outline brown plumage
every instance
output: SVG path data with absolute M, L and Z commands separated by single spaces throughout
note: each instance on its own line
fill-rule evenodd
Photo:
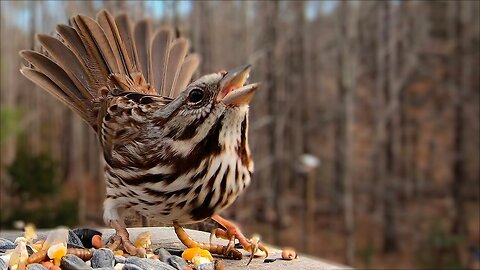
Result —
M 191 83 L 191 78 L 199 64 L 199 55 L 189 53 L 189 41 L 183 37 L 175 38 L 171 28 L 164 28 L 152 33 L 151 21 L 143 20 L 133 26 L 125 14 L 114 17 L 105 10 L 98 12 L 96 20 L 83 15 L 76 15 L 70 19 L 70 26 L 58 24 L 56 37 L 41 34 L 37 37 L 47 54 L 27 50 L 20 53 L 32 66 L 21 68 L 21 73 L 64 103 L 81 116 L 97 132 L 106 163 L 107 198 L 104 204 L 104 221 L 116 229 L 129 253 L 139 252 L 130 243 L 119 213 L 123 208 L 132 208 L 146 216 L 155 218 L 165 223 L 180 225 L 199 221 L 214 216 L 233 202 L 238 195 L 249 185 L 253 164 L 248 146 L 248 104 L 257 88 L 257 84 L 244 85 L 251 67 L 246 66 L 227 72 L 208 74 Z

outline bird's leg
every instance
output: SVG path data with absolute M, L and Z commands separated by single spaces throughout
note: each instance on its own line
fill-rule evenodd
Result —
M 145 257 L 146 253 L 145 249 L 141 247 L 135 247 L 129 239 L 129 234 L 125 227 L 122 223 L 117 220 L 111 220 L 110 222 L 110 226 L 115 229 L 116 232 L 114 236 L 112 237 L 113 241 L 111 244 L 107 245 L 110 249 L 116 249 L 120 243 L 121 242 L 122 243 L 125 250 L 126 251 L 131 255 L 141 257 Z
M 229 245 L 227 246 L 233 248 L 234 244 L 234 240 L 237 239 L 242 247 L 247 251 L 251 253 L 250 259 L 248 263 L 251 261 L 255 253 L 259 250 L 264 251 L 267 258 L 268 256 L 268 252 L 266 248 L 261 244 L 258 237 L 254 237 L 251 239 L 247 239 L 240 230 L 238 226 L 231 222 L 225 219 L 218 215 L 213 215 L 215 216 L 210 217 L 226 229 L 217 228 L 214 232 L 216 237 L 224 239 L 229 240 Z
M 148 218 L 145 216 L 141 215 L 142 226 L 144 227 L 148 227 L 150 226 Z
M 233 259 L 240 260 L 242 257 L 242 253 L 232 247 L 230 249 L 226 246 L 218 245 L 210 243 L 209 244 L 198 242 L 192 239 L 178 223 L 173 224 L 177 236 L 183 244 L 189 248 L 198 247 L 202 249 L 208 250 L 212 254 L 222 255 L 228 258 Z

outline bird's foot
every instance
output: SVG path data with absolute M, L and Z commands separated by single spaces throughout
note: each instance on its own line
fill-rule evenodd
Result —
M 240 260 L 242 257 L 242 253 L 236 249 L 232 245 L 231 247 L 227 246 L 219 245 L 208 243 L 210 244 L 198 242 L 192 239 L 178 223 L 174 223 L 175 232 L 182 243 L 189 248 L 199 247 L 199 248 L 207 250 L 213 254 L 222 255 L 230 259 Z
M 235 248 L 235 239 L 237 239 L 244 250 L 250 253 L 250 258 L 247 264 L 248 266 L 257 252 L 259 250 L 264 252 L 265 257 L 268 257 L 268 251 L 262 243 L 261 244 L 259 236 L 254 236 L 250 239 L 247 239 L 240 230 L 238 226 L 231 222 L 223 218 L 218 215 L 215 215 L 211 218 L 226 229 L 218 228 L 211 232 L 210 241 L 211 243 L 213 236 L 224 239 L 230 241 L 226 247 L 226 253 Z
M 107 247 L 115 251 L 121 244 L 125 251 L 129 254 L 133 256 L 144 257 L 146 256 L 146 252 L 145 248 L 141 247 L 136 247 L 129 239 L 129 234 L 125 226 L 118 221 L 114 220 L 110 222 L 111 227 L 115 229 L 116 233 L 112 237 L 109 244 L 107 244 Z

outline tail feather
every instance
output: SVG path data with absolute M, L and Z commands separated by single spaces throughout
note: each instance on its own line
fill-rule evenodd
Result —
M 107 68 L 103 61 L 99 62 L 97 58 L 96 60 L 95 54 L 90 51 L 85 47 L 81 38 L 77 32 L 74 28 L 66 25 L 61 24 L 56 27 L 57 31 L 60 35 L 67 46 L 74 52 L 78 59 L 82 60 L 86 67 L 90 72 L 88 72 L 92 79 L 91 89 L 93 89 L 91 93 L 94 97 L 98 97 L 98 93 L 95 89 L 99 89 L 103 86 L 105 82 L 105 78 L 107 78 L 109 73 Z M 99 52 L 96 50 L 97 54 Z
M 200 62 L 200 57 L 196 54 L 191 54 L 186 57 L 183 63 L 179 73 L 178 76 L 177 81 L 173 90 L 173 95 L 171 96 L 178 96 L 179 93 L 187 86 L 198 67 Z
M 166 82 L 165 79 L 168 61 L 168 56 L 170 48 L 171 43 L 173 39 L 173 32 L 171 28 L 163 28 L 154 35 L 152 42 L 152 55 L 151 59 L 152 64 L 157 68 L 152 79 L 153 86 L 159 91 L 159 94 L 167 96 L 170 93 L 164 93 L 165 86 Z
M 168 96 L 171 97 L 173 96 L 173 90 L 175 86 L 182 64 L 188 52 L 189 47 L 189 43 L 187 39 L 181 38 L 177 38 L 172 44 L 169 51 L 167 69 L 165 73 L 165 92 L 163 93 L 168 93 Z
M 135 72 L 141 73 L 140 65 L 138 57 L 135 43 L 132 31 L 131 23 L 127 15 L 125 13 L 119 15 L 115 17 L 115 21 L 117 25 L 121 39 L 124 45 L 130 60 L 131 60 L 131 69 Z
M 151 22 L 148 20 L 142 20 L 135 25 L 134 30 L 134 34 L 135 42 L 139 59 L 141 64 L 141 70 L 143 75 L 147 82 L 150 82 L 152 79 L 151 73 L 152 73 L 150 66 L 149 66 L 151 61 L 149 60 L 150 56 L 150 49 L 151 27 Z
M 32 51 L 20 51 L 21 55 L 28 61 L 37 69 L 51 80 L 69 96 L 73 101 L 78 103 L 80 107 L 85 108 L 85 99 L 82 94 L 77 88 L 75 84 L 70 78 L 66 72 L 58 65 L 54 62 L 45 56 L 39 53 Z
M 26 67 L 22 67 L 20 70 L 23 75 L 28 78 L 51 94 L 64 103 L 73 110 L 81 116 L 84 120 L 88 122 L 90 121 L 89 116 L 85 112 L 85 108 L 78 105 L 81 103 L 76 102 L 52 80 L 44 74 L 38 71 L 31 68 Z
M 91 82 L 93 81 L 88 70 L 85 65 L 70 49 L 66 47 L 64 43 L 50 36 L 44 35 L 38 35 L 37 38 L 53 59 L 68 75 L 72 80 L 84 98 L 91 100 L 93 96 L 90 89 Z
M 74 26 L 79 34 L 83 41 L 85 46 L 93 53 L 96 51 L 99 53 L 100 59 L 96 59 L 100 62 L 103 61 L 108 67 L 109 74 L 119 74 L 120 72 L 115 55 L 105 34 L 103 30 L 99 24 L 91 18 L 83 15 L 78 15 L 74 17 L 76 27 Z M 95 53 L 97 57 L 99 56 Z
M 94 67 L 98 66 L 98 71 L 97 82 L 101 85 L 103 85 L 112 71 L 99 48 L 97 47 L 96 42 L 85 22 L 78 15 L 71 18 L 70 23 L 77 34 L 81 41 L 81 45 L 79 44 L 78 46 L 83 46 L 87 53 L 84 57 L 88 58 L 90 62 L 89 64 Z M 67 38 L 66 36 L 63 38 Z M 70 42 L 74 42 L 73 40 Z
M 133 27 L 128 17 L 124 13 L 114 18 L 107 10 L 102 10 L 97 15 L 96 20 L 83 15 L 73 16 L 69 21 L 71 26 L 59 25 L 56 28 L 58 35 L 54 37 L 43 34 L 36 36 L 42 45 L 42 53 L 31 51 L 21 51 L 20 55 L 33 65 L 33 68 L 24 67 L 20 70 L 22 74 L 64 103 L 77 113 L 94 128 L 97 126 L 97 115 L 103 99 L 109 91 L 115 88 L 125 91 L 131 91 L 146 94 L 155 94 L 171 97 L 175 97 L 190 81 L 200 61 L 198 55 L 194 54 L 187 55 L 189 48 L 189 41 L 183 38 L 174 38 L 172 28 L 165 28 L 159 31 L 152 37 L 151 23 L 148 19 L 140 21 Z
M 105 10 L 101 10 L 97 16 L 97 20 L 99 24 L 103 30 L 108 40 L 118 66 L 121 75 L 129 76 L 133 71 L 131 66 L 131 62 L 127 53 L 124 45 L 122 41 L 114 19 L 112 15 Z

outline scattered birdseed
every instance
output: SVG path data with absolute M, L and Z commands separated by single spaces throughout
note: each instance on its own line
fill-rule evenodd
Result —
M 198 247 L 192 247 L 194 248 L 189 248 L 185 250 L 182 254 L 182 258 L 188 261 L 189 261 L 193 262 L 193 258 L 196 257 L 200 257 L 207 258 L 209 262 L 213 261 L 213 258 L 209 251 L 207 250 L 202 249 Z
M 94 230 L 86 229 L 80 229 L 70 230 L 63 228 L 56 229 L 50 232 L 45 239 L 38 239 L 34 225 L 26 225 L 24 236 L 19 237 L 13 242 L 7 239 L 0 238 L 0 269 L 55 270 L 102 269 L 118 270 L 133 269 L 174 269 L 183 270 L 187 269 L 196 270 L 222 270 L 226 268 L 221 260 L 214 260 L 209 251 L 197 247 L 184 250 L 173 251 L 182 257 L 173 255 L 163 247 L 151 252 L 151 232 L 140 233 L 133 245 L 147 249 L 146 258 L 138 258 L 125 253 L 121 250 L 113 250 L 102 248 L 104 244 L 100 233 Z
M 282 259 L 287 260 L 292 260 L 298 258 L 298 254 L 296 252 L 293 248 L 284 248 L 282 251 Z

